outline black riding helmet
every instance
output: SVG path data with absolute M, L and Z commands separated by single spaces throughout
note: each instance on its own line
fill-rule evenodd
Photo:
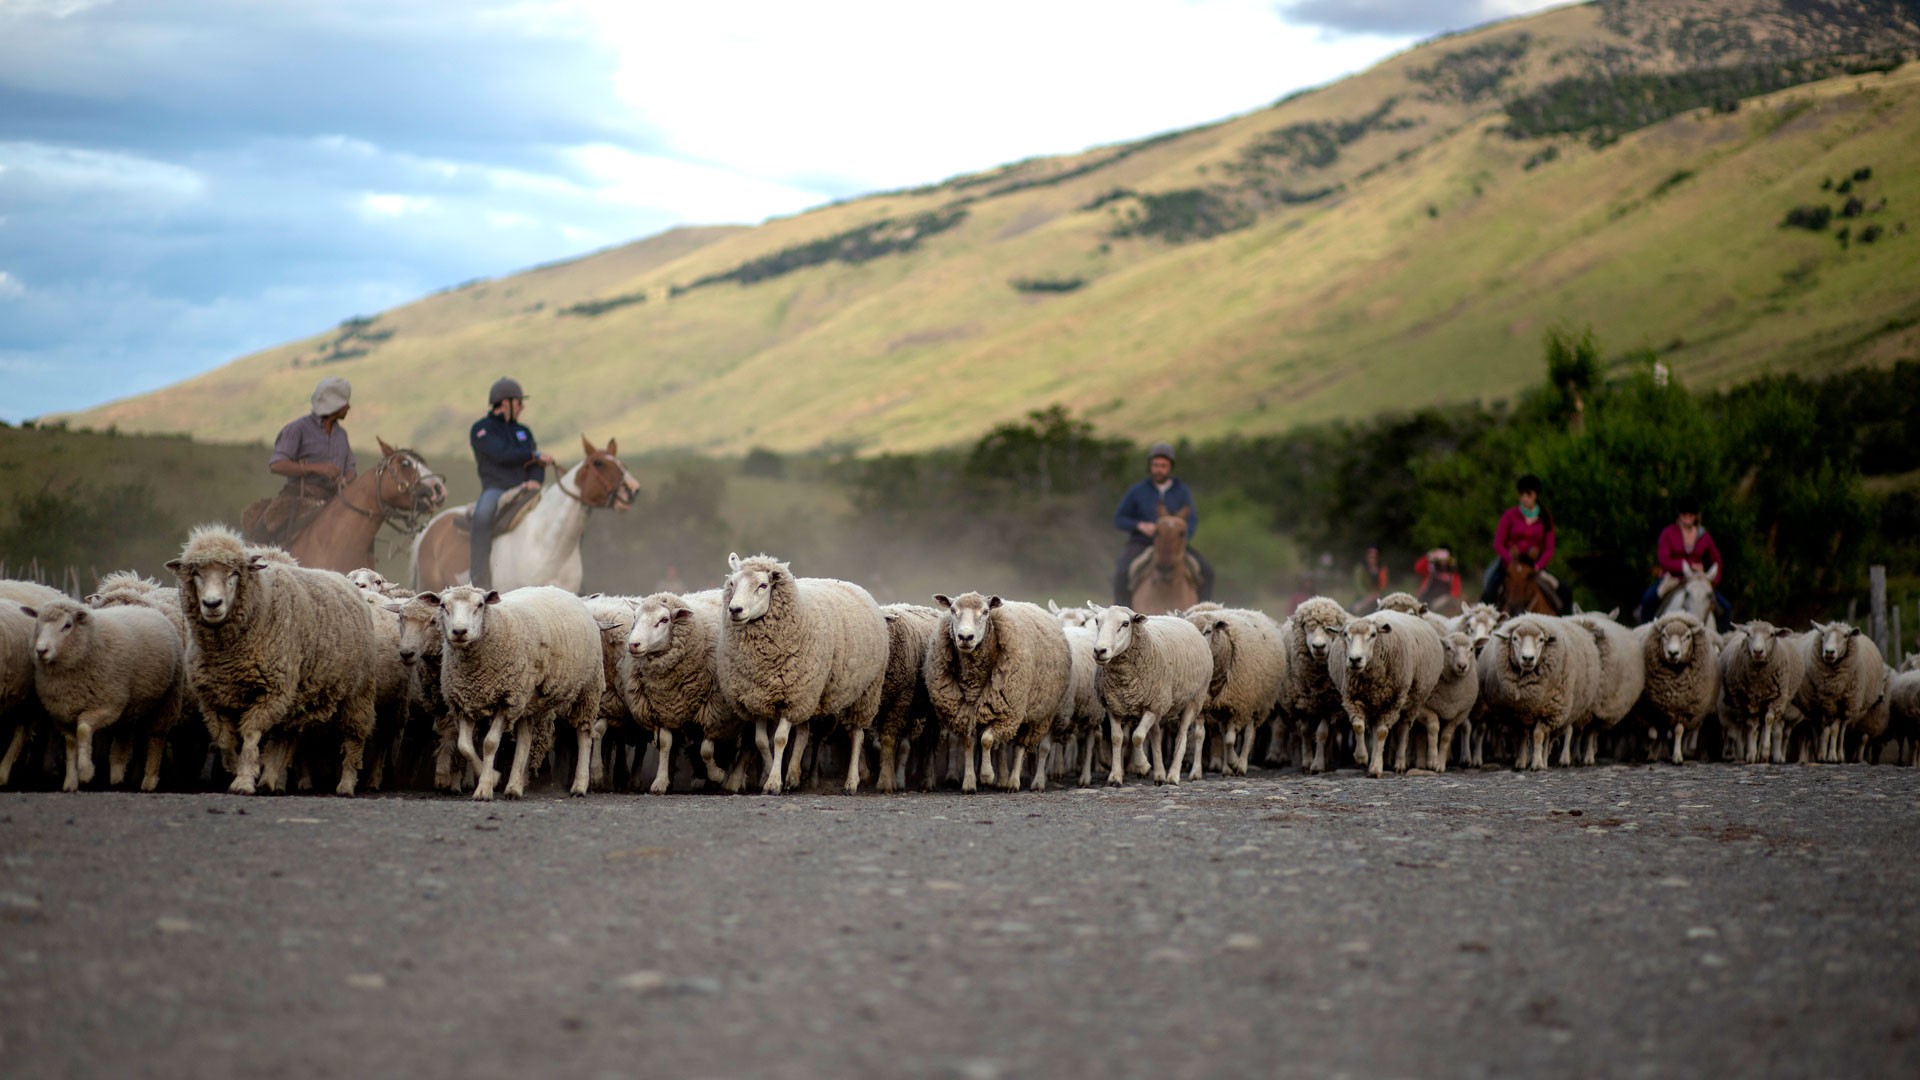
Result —
M 502 377 L 494 382 L 490 388 L 489 397 L 490 407 L 496 406 L 501 402 L 508 399 L 524 399 L 525 395 L 519 383 L 512 378 Z

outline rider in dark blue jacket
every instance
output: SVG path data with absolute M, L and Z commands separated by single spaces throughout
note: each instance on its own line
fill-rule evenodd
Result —
M 521 386 L 512 378 L 501 378 L 492 385 L 489 396 L 491 411 L 472 426 L 470 438 L 483 490 L 473 510 L 470 539 L 471 583 L 480 589 L 491 589 L 490 559 L 494 519 L 501 498 L 514 488 L 525 487 L 537 490 L 544 480 L 544 466 L 554 464 L 554 458 L 539 450 L 530 430 L 517 422 L 526 401 Z
M 1211 599 L 1214 583 L 1214 572 L 1211 564 L 1190 545 L 1198 527 L 1198 512 L 1189 490 L 1183 482 L 1172 477 L 1174 454 L 1170 443 L 1158 442 L 1149 449 L 1149 476 L 1130 487 L 1123 497 L 1114 517 L 1114 527 L 1128 534 L 1128 540 L 1115 569 L 1112 584 L 1115 604 L 1124 605 L 1131 602 L 1131 593 L 1127 586 L 1129 566 L 1140 554 L 1152 546 L 1153 534 L 1161 504 L 1173 515 L 1187 508 L 1188 551 L 1199 563 L 1203 572 L 1198 592 L 1202 602 Z

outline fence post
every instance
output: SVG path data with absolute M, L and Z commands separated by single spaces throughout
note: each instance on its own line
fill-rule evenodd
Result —
M 1886 586 L 1886 567 L 1878 565 L 1870 566 L 1870 612 L 1869 633 L 1884 658 L 1888 654 Z
M 1903 636 L 1901 622 L 1901 610 L 1897 605 L 1892 608 L 1890 615 L 1891 619 L 1890 629 L 1891 639 L 1891 649 L 1885 655 L 1891 665 L 1897 670 L 1904 662 Z

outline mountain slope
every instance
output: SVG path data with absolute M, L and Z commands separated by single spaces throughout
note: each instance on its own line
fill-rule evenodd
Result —
M 537 396 L 529 421 L 550 439 L 576 429 L 635 448 L 907 449 L 955 443 L 1056 400 L 1132 437 L 1281 429 L 1303 421 L 1503 394 L 1537 376 L 1538 336 L 1552 321 L 1593 322 L 1606 340 L 1655 346 L 1684 377 L 1713 384 L 1770 369 L 1813 370 L 1920 355 L 1920 253 L 1901 216 L 1920 188 L 1920 70 L 1873 61 L 1920 45 L 1916 5 L 1892 0 L 1604 0 L 1429 42 L 1352 78 L 1219 124 L 854 200 L 748 229 L 676 230 L 628 247 L 456 290 L 245 359 L 163 391 L 74 415 L 73 423 L 234 439 L 263 439 L 302 408 L 314 378 L 337 373 L 356 382 L 355 428 L 431 449 L 457 447 L 492 378 L 512 372 Z M 1844 212 L 1851 198 L 1860 212 L 1810 229 L 1780 226 L 1796 205 Z

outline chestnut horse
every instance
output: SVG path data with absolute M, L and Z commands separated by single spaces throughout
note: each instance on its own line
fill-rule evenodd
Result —
M 1532 562 L 1520 556 L 1507 561 L 1503 610 L 1508 617 L 1531 613 L 1557 615 L 1559 610 L 1548 597 L 1538 580 L 1538 570 Z
M 560 495 L 547 490 L 516 528 L 503 534 L 496 528 L 491 554 L 492 588 L 502 592 L 526 586 L 555 586 L 577 593 L 583 574 L 579 543 L 592 509 L 628 510 L 639 485 L 617 456 L 617 440 L 610 440 L 603 451 L 582 436 L 586 459 L 559 478 L 555 485 Z M 471 503 L 436 514 L 416 540 L 413 549 L 413 582 L 419 590 L 436 590 L 471 582 L 469 533 L 455 527 L 454 515 L 471 513 Z
M 287 545 L 287 549 L 303 566 L 342 572 L 374 565 L 373 543 L 383 523 L 401 527 L 394 517 L 412 523 L 420 515 L 429 513 L 445 501 L 446 487 L 421 456 L 412 450 L 395 448 L 377 439 L 383 457 L 373 469 L 357 476 L 321 510 L 312 522 Z
M 1147 560 L 1143 573 L 1138 564 L 1130 576 L 1135 581 L 1130 605 L 1135 611 L 1150 615 L 1166 614 L 1192 606 L 1198 602 L 1200 581 L 1197 568 L 1187 554 L 1187 518 L 1191 508 L 1184 506 L 1178 515 L 1171 515 L 1160 505 L 1152 547 L 1145 555 Z

